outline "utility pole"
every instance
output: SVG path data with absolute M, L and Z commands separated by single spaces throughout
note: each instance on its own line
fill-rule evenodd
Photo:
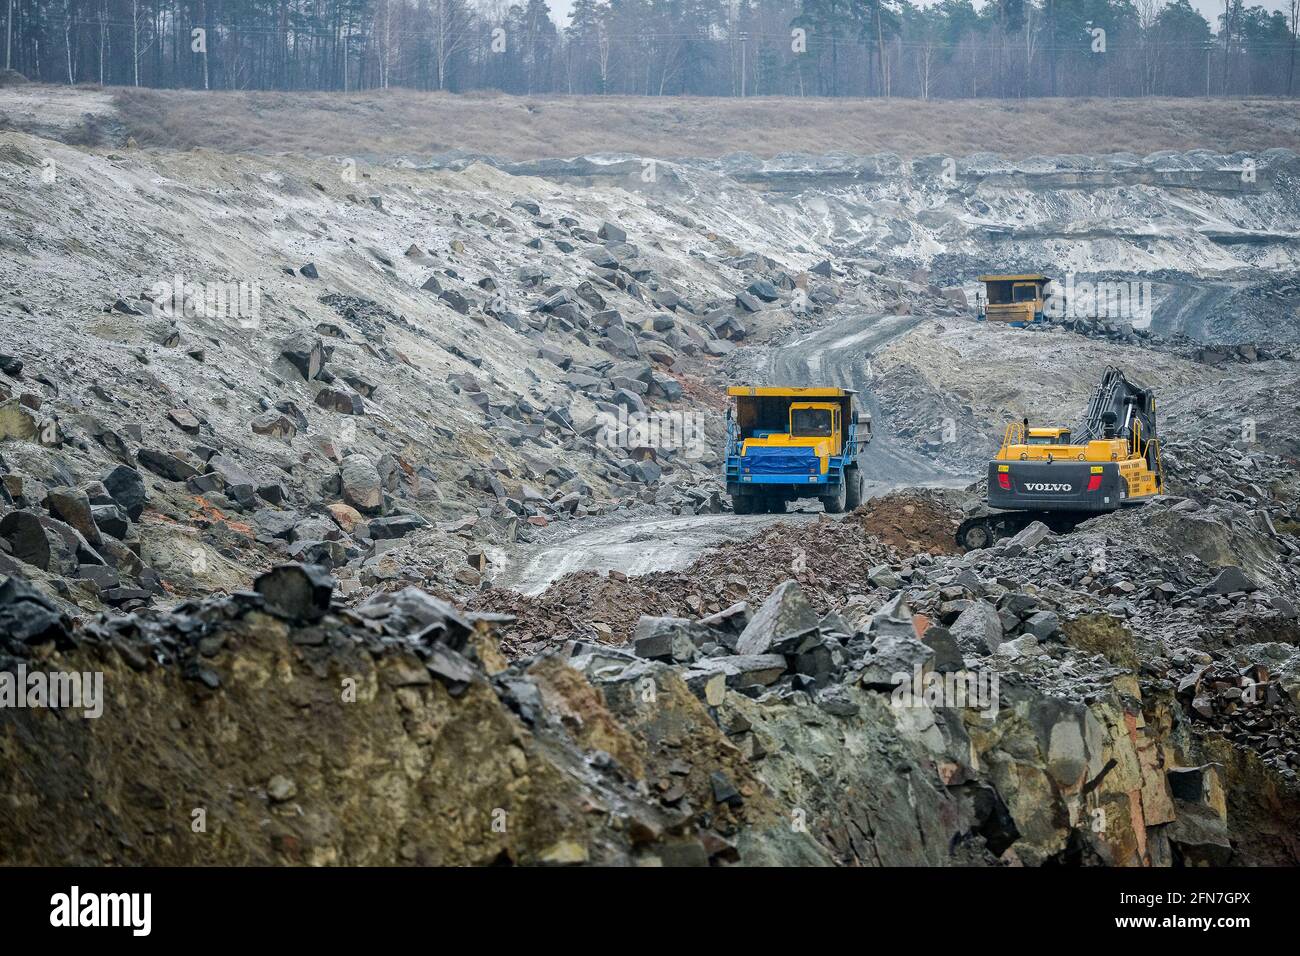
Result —
M 200 18 L 203 24 L 204 30 L 204 42 L 202 56 L 203 82 L 205 91 L 210 89 L 209 82 L 208 43 L 209 38 L 207 29 L 208 21 L 205 3 L 200 3 Z
M 738 36 L 741 42 L 742 50 L 741 89 L 741 96 L 743 99 L 746 95 L 747 67 L 747 42 L 750 35 L 746 32 L 741 32 Z
M 139 49 L 138 0 L 132 0 L 132 41 L 134 86 L 139 88 L 139 59 L 140 58 Z
M 6 70 L 11 69 L 11 50 L 12 30 L 13 8 L 13 0 L 8 0 L 8 5 L 6 35 Z

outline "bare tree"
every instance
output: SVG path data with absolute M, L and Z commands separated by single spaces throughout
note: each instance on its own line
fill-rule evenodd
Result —
M 608 92 L 608 82 L 611 45 L 609 26 L 607 21 L 602 21 L 597 36 L 597 44 L 600 81 L 600 92 L 603 94 Z
M 1140 95 L 1147 96 L 1154 95 L 1160 64 L 1159 56 L 1160 48 L 1154 41 L 1155 24 L 1163 4 L 1162 0 L 1133 0 L 1138 20 L 1138 62 Z
M 1224 0 L 1225 7 L 1223 33 L 1224 37 L 1224 58 L 1222 91 L 1225 96 L 1228 92 L 1231 72 L 1235 51 L 1239 43 L 1240 17 L 1242 9 L 1242 0 Z
M 453 57 L 467 48 L 470 41 L 468 30 L 468 12 L 462 0 L 431 0 L 432 33 L 431 42 L 438 90 L 446 89 L 450 64 Z
M 99 24 L 99 82 L 102 87 L 105 83 L 105 67 L 106 49 L 108 41 L 108 30 L 106 22 L 106 0 L 101 0 L 98 16 Z
M 394 44 L 393 0 L 381 0 L 375 15 L 375 39 L 379 86 L 384 89 L 389 89 L 393 63 L 396 58 L 395 52 L 400 53 L 400 44 Z
M 65 28 L 64 32 L 66 53 L 67 72 L 69 85 L 74 84 L 71 35 L 72 31 L 72 13 L 70 0 L 65 0 L 64 4 L 65 20 Z
M 1291 0 L 1288 13 L 1288 26 L 1290 34 L 1290 45 L 1286 91 L 1287 96 L 1292 95 L 1295 60 L 1296 56 L 1297 39 L 1300 34 L 1300 0 Z
M 1030 3 L 1025 5 L 1025 21 L 1023 30 L 1025 45 L 1025 87 L 1029 88 L 1033 74 L 1032 66 L 1038 46 L 1038 41 L 1042 31 L 1041 16 L 1038 9 Z

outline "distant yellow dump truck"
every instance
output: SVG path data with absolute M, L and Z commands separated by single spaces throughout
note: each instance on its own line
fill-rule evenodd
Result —
M 999 274 L 979 276 L 979 281 L 985 284 L 985 293 L 977 298 L 976 317 L 978 321 L 1000 322 L 1016 327 L 1022 327 L 1043 319 L 1047 286 L 1052 281 L 1048 276 L 1040 274 Z
M 858 458 L 871 437 L 871 415 L 857 409 L 854 390 L 829 387 L 738 386 L 727 389 L 732 400 L 727 421 L 726 482 L 735 514 L 784 513 L 787 502 L 801 498 L 819 497 L 828 513 L 841 513 L 862 503 L 865 481 Z

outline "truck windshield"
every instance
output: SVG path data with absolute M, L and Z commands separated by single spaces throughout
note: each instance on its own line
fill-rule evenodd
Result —
M 831 412 L 825 409 L 794 409 L 791 416 L 792 434 L 796 437 L 828 437 L 832 434 Z

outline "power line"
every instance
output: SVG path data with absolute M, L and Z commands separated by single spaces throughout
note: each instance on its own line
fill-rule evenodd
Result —
M 201 29 L 221 35 L 246 37 L 265 36 L 338 41 L 381 34 L 389 38 L 407 40 L 434 40 L 453 36 L 460 42 L 477 40 L 487 46 L 497 39 L 492 30 L 457 30 L 439 31 L 435 29 L 384 31 L 377 29 L 373 23 L 355 32 L 311 30 L 289 25 L 282 29 L 224 23 L 204 23 L 180 24 L 180 31 Z M 1224 42 L 1216 39 L 1207 40 L 1107 39 L 1105 52 L 1092 52 L 1092 38 L 1084 38 L 1073 44 L 1034 44 L 1034 55 L 1080 53 L 1092 56 L 1151 50 L 1213 51 L 1225 48 Z M 726 44 L 755 41 L 787 46 L 792 40 L 790 32 L 772 33 L 745 31 L 744 36 L 693 32 L 640 31 L 631 33 L 601 34 L 598 39 L 614 42 L 692 42 Z M 958 50 L 978 36 L 988 37 L 989 33 L 968 34 L 958 40 L 921 40 L 903 39 L 896 35 L 885 42 L 893 49 Z M 56 26 L 133 28 L 138 25 L 129 19 L 79 17 L 53 18 L 51 22 Z M 872 38 L 826 35 L 810 31 L 803 40 L 808 46 L 832 44 L 875 49 L 876 41 Z M 1243 45 L 1247 51 L 1290 50 L 1291 40 L 1246 40 Z M 526 37 L 529 44 L 561 45 L 567 42 L 579 42 L 579 38 L 567 39 L 558 34 Z M 1006 39 L 1020 41 L 1022 34 L 1008 34 Z M 140 26 L 153 27 L 151 20 L 141 19 Z M 141 31 L 163 36 L 163 31 L 149 29 Z M 510 45 L 510 34 L 506 32 L 507 50 Z M 177 25 L 177 18 L 171 17 L 171 25 Z

